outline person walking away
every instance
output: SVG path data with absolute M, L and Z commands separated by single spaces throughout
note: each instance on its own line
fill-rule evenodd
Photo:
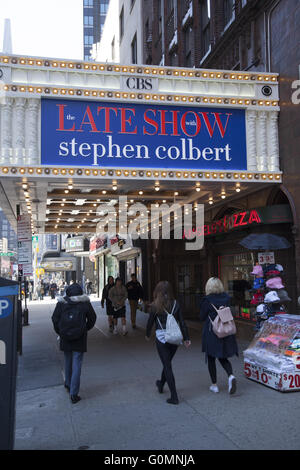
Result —
M 154 300 L 147 309 L 151 312 L 148 321 L 146 329 L 146 340 L 150 340 L 151 331 L 154 324 L 156 329 L 156 347 L 163 366 L 161 377 L 161 379 L 156 381 L 156 385 L 158 389 L 159 393 L 163 393 L 163 389 L 166 381 L 170 390 L 171 396 L 166 402 L 170 404 L 177 404 L 179 403 L 174 376 L 172 368 L 172 361 L 178 348 L 177 344 L 171 344 L 165 341 L 164 332 L 166 328 L 168 314 L 172 313 L 180 328 L 183 338 L 185 347 L 189 347 L 191 345 L 188 330 L 183 318 L 180 306 L 174 297 L 171 285 L 168 281 L 160 281 L 157 285 L 154 291 Z
M 52 320 L 55 332 L 60 336 L 60 349 L 64 352 L 65 360 L 65 387 L 70 394 L 71 402 L 74 404 L 81 400 L 79 394 L 81 370 L 84 353 L 87 352 L 87 332 L 93 328 L 97 318 L 94 310 L 87 295 L 83 295 L 83 290 L 79 284 L 74 283 L 67 288 L 65 297 L 58 297 L 56 307 L 52 316 Z
M 139 299 L 143 300 L 144 296 L 144 294 L 143 289 L 141 285 L 138 281 L 135 274 L 133 274 L 135 273 L 131 274 L 131 281 L 126 284 L 126 286 L 128 293 L 128 298 L 130 306 L 132 328 L 135 329 L 136 327 L 136 313 L 138 305 Z
M 217 315 L 216 309 L 230 305 L 230 299 L 229 294 L 225 293 L 223 284 L 219 278 L 212 277 L 206 282 L 205 291 L 206 295 L 202 300 L 200 306 L 200 320 L 204 322 L 202 337 L 202 351 L 205 352 L 209 372 L 212 383 L 210 390 L 216 393 L 220 391 L 217 385 L 216 357 L 228 375 L 228 392 L 233 395 L 236 390 L 236 379 L 233 374 L 232 366 L 228 358 L 238 354 L 238 348 L 235 335 L 227 336 L 223 338 L 219 338 L 214 332 L 212 328 L 212 323 Z
M 117 328 L 118 318 L 121 318 L 123 335 L 125 336 L 128 332 L 126 326 L 126 309 L 125 302 L 127 298 L 127 289 L 123 284 L 121 278 L 117 277 L 115 281 L 115 285 L 109 290 L 108 297 L 112 304 L 114 310 L 113 314 L 114 320 L 114 329 L 113 333 L 117 335 Z
M 55 299 L 57 290 L 57 285 L 54 280 L 50 285 L 50 289 L 49 289 L 50 291 L 51 299 Z
M 102 294 L 101 305 L 103 309 L 104 307 L 104 301 L 106 304 L 106 311 L 108 319 L 109 326 L 109 330 L 112 334 L 114 330 L 114 309 L 112 305 L 112 303 L 108 296 L 109 292 L 110 289 L 115 285 L 113 276 L 109 276 L 108 278 L 108 282 L 103 289 Z

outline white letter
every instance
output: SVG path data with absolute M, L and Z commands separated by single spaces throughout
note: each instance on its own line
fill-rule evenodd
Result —
M 93 148 L 93 155 L 94 161 L 93 165 L 98 165 L 97 158 L 100 158 L 104 156 L 106 150 L 103 144 L 92 144 Z M 98 149 L 99 145 L 101 147 L 102 151 L 101 155 L 98 154 Z
M 229 145 L 228 143 L 225 147 L 226 159 L 226 161 L 231 161 L 232 159 L 229 155 L 230 150 L 231 150 L 229 146 Z
M 212 160 L 213 158 L 214 157 L 208 158 L 207 155 L 208 153 L 209 155 L 213 154 L 213 150 L 210 148 L 205 148 L 204 150 L 203 148 L 202 155 L 205 160 Z
M 89 153 L 85 155 L 83 152 L 85 151 L 83 150 L 87 150 L 90 151 L 91 149 L 90 145 L 87 143 L 82 143 L 79 147 L 79 154 L 84 157 L 87 157 L 91 154 Z
M 68 147 L 68 143 L 66 142 L 61 142 L 59 148 L 60 148 L 59 155 L 62 156 L 67 156 L 69 153 Z M 64 155 L 61 151 L 64 151 L 65 153 Z
M 197 160 L 201 157 L 201 153 L 199 148 L 195 147 L 193 147 L 193 141 L 192 139 L 188 139 L 189 143 L 189 159 L 192 160 Z M 197 154 L 196 158 L 193 157 L 193 153 L 195 149 Z
M 159 153 L 159 149 L 161 149 L 161 148 L 165 151 L 166 151 L 166 147 L 162 146 L 160 146 L 156 148 L 155 154 L 157 158 L 162 159 L 166 158 L 166 154 L 164 157 L 161 157 Z

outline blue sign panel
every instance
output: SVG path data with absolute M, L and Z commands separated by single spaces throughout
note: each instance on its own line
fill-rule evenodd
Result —
M 239 109 L 157 105 L 113 102 L 42 99 L 41 132 L 41 164 L 46 165 L 101 167 L 172 169 L 191 170 L 247 170 L 245 115 L 245 110 Z
M 0 297 L 0 320 L 9 316 L 13 311 L 13 305 L 12 301 L 8 298 L 2 297 Z

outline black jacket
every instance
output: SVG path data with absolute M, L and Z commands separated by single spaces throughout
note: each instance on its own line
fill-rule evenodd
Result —
M 136 300 L 143 299 L 144 294 L 143 289 L 141 285 L 138 281 L 134 282 L 135 281 L 131 281 L 127 283 L 126 286 L 128 293 L 128 300 Z
M 220 294 L 212 294 L 204 297 L 201 302 L 200 307 L 200 320 L 205 322 L 202 334 L 202 351 L 213 357 L 220 358 L 227 358 L 238 354 L 238 348 L 235 335 L 231 335 L 224 338 L 218 338 L 213 331 L 209 317 L 210 317 L 212 321 L 216 318 L 217 313 L 212 304 L 218 308 L 222 306 L 230 306 L 230 298 L 225 292 Z
M 150 338 L 152 327 L 155 322 L 155 329 L 161 329 L 161 326 L 164 330 L 166 328 L 167 314 L 163 313 L 157 314 L 150 306 L 150 313 L 146 329 L 146 336 Z M 182 315 L 181 309 L 177 301 L 176 300 L 176 305 L 173 314 L 181 330 L 183 337 L 184 341 L 190 340 L 188 330 Z M 158 318 L 161 324 L 158 323 Z
M 78 295 L 80 296 L 64 297 L 58 297 L 58 301 L 56 307 L 52 316 L 52 320 L 55 332 L 60 336 L 59 328 L 60 320 L 62 315 L 68 304 L 76 304 L 80 303 L 83 311 L 86 315 L 86 330 L 84 334 L 81 338 L 71 341 L 63 340 L 65 339 L 60 338 L 60 349 L 63 351 L 70 351 L 87 352 L 87 332 L 94 327 L 96 320 L 96 314 L 93 308 L 87 295 Z
M 108 296 L 109 294 L 109 290 L 116 284 L 108 284 L 103 288 L 102 295 L 101 304 L 104 305 L 104 301 L 106 301 L 106 310 L 108 315 L 112 315 L 114 314 L 114 310 L 112 304 L 112 303 Z

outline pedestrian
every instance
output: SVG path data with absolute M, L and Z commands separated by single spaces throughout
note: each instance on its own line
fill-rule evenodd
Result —
M 126 308 L 125 304 L 127 297 L 127 290 L 123 283 L 121 278 L 117 277 L 115 281 L 115 285 L 109 290 L 108 297 L 112 304 L 114 311 L 113 310 L 114 325 L 114 329 L 113 333 L 116 334 L 118 333 L 117 328 L 118 318 L 121 318 L 123 335 L 125 336 L 128 332 L 126 326 Z
M 57 291 L 58 288 L 56 283 L 54 279 L 50 285 L 50 289 L 49 289 L 50 291 L 51 299 L 55 299 Z
M 29 281 L 28 284 L 28 290 L 29 296 L 29 300 L 32 301 L 33 297 L 33 285 L 31 281 Z
M 220 391 L 217 385 L 216 361 L 216 357 L 225 370 L 228 376 L 228 393 L 233 394 L 236 390 L 236 379 L 233 374 L 232 366 L 228 358 L 238 354 L 238 348 L 235 334 L 220 339 L 213 331 L 211 322 L 215 319 L 217 315 L 216 308 L 225 307 L 230 305 L 230 299 L 229 294 L 225 293 L 223 283 L 216 277 L 211 277 L 207 282 L 205 288 L 206 295 L 202 300 L 200 306 L 200 320 L 205 322 L 202 335 L 202 350 L 205 354 L 206 362 L 208 362 L 208 368 L 212 384 L 210 390 L 216 393 Z
M 79 395 L 81 370 L 84 352 L 87 352 L 87 332 L 93 328 L 97 318 L 94 310 L 87 295 L 83 295 L 83 290 L 79 284 L 74 283 L 67 288 L 65 297 L 58 297 L 58 301 L 56 307 L 52 316 L 52 320 L 55 332 L 60 336 L 60 349 L 64 352 L 65 360 L 65 387 L 70 394 L 71 403 L 75 404 L 82 399 Z
M 142 286 L 138 281 L 135 274 L 131 274 L 131 281 L 126 284 L 127 292 L 128 290 L 128 299 L 130 307 L 132 328 L 135 329 L 136 327 L 136 313 L 138 305 L 139 299 L 143 300 L 144 296 L 144 294 Z
M 109 326 L 109 330 L 112 334 L 114 330 L 114 309 L 111 301 L 108 296 L 110 289 L 115 285 L 113 276 L 109 276 L 108 278 L 108 282 L 103 289 L 102 294 L 101 305 L 103 309 L 104 307 L 104 301 L 106 304 L 106 311 L 108 319 Z
M 188 330 L 183 318 L 180 306 L 174 297 L 171 285 L 168 281 L 160 281 L 157 285 L 154 291 L 154 299 L 147 309 L 150 314 L 146 329 L 146 340 L 150 340 L 151 331 L 154 323 L 156 330 L 156 347 L 163 366 L 161 377 L 161 379 L 156 381 L 156 385 L 158 389 L 159 393 L 163 393 L 163 389 L 166 381 L 170 390 L 171 396 L 166 402 L 170 404 L 179 404 L 174 375 L 172 369 L 172 360 L 178 348 L 177 344 L 169 344 L 164 338 L 168 314 L 172 313 L 180 328 L 183 338 L 185 347 L 189 347 L 191 345 Z

